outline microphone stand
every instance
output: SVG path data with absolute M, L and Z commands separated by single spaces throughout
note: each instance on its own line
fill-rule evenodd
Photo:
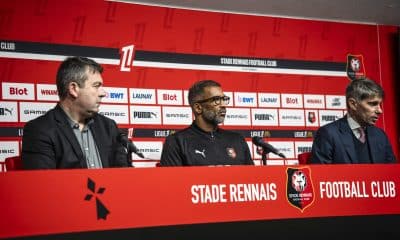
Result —
M 267 155 L 269 152 L 264 148 L 262 148 L 262 165 L 266 166 L 264 165 L 266 165 Z
M 129 167 L 132 167 L 132 152 L 128 146 L 128 142 L 127 144 L 122 145 L 124 146 L 124 148 L 126 156 L 126 160 L 128 164 Z
M 267 154 L 271 152 L 271 151 L 264 147 L 259 146 L 258 148 L 257 146 L 257 153 L 261 155 L 262 157 L 262 164 L 260 165 L 266 165 L 267 158 Z

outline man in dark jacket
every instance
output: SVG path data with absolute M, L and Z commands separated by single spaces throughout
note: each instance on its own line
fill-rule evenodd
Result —
M 195 119 L 192 125 L 167 137 L 164 144 L 160 164 L 162 166 L 194 166 L 217 165 L 253 165 L 249 149 L 245 139 L 240 134 L 222 129 L 217 126 L 224 121 L 226 110 L 226 106 L 229 102 L 230 98 L 224 94 L 219 83 L 211 80 L 198 81 L 189 89 L 188 100 L 194 114 Z
M 322 127 L 317 131 L 312 148 L 312 156 L 311 163 L 318 163 L 329 164 L 340 163 L 392 163 L 396 162 L 391 145 L 386 135 L 383 130 L 374 126 L 382 112 L 381 105 L 384 95 L 383 89 L 378 84 L 371 80 L 366 79 L 360 80 L 353 80 L 348 86 L 346 90 L 347 116 Z
M 22 148 L 22 159 L 24 169 L 57 169 L 90 168 L 125 167 L 129 166 L 126 153 L 122 144 L 118 142 L 118 129 L 115 121 L 98 114 L 100 102 L 106 93 L 103 87 L 103 80 L 101 75 L 103 68 L 93 60 L 82 57 L 71 57 L 63 61 L 58 70 L 56 81 L 58 93 L 60 100 L 56 107 L 44 115 L 30 121 L 25 125 L 24 130 Z

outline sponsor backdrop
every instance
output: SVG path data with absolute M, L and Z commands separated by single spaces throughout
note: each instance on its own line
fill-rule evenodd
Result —
M 105 67 L 104 78 L 107 94 L 99 112 L 115 120 L 121 129 L 125 130 L 147 159 L 141 159 L 133 155 L 134 165 L 138 167 L 152 167 L 160 158 L 163 142 L 166 136 L 190 124 L 193 118 L 187 99 L 187 89 L 196 81 L 202 79 L 214 79 L 222 84 L 225 92 L 231 99 L 223 128 L 234 130 L 242 134 L 247 140 L 256 164 L 260 164 L 261 157 L 251 142 L 251 137 L 258 136 L 264 138 L 289 158 L 285 160 L 269 153 L 267 165 L 297 164 L 297 154 L 311 150 L 313 136 L 318 128 L 341 117 L 346 113 L 344 90 L 351 79 L 367 76 L 382 84 L 386 91 L 386 98 L 383 106 L 385 113 L 378 123 L 388 134 L 398 158 L 398 129 L 396 117 L 395 83 L 394 79 L 395 47 L 392 37 L 397 31 L 397 27 L 304 20 L 185 10 L 106 1 L 93 1 L 73 0 L 64 2 L 41 0 L 36 1 L 6 1 L 0 8 L 0 74 L 1 84 L 0 107 L 0 162 L 9 156 L 19 155 L 24 124 L 53 108 L 58 100 L 55 82 L 56 70 L 62 60 L 69 56 L 79 55 L 93 58 Z

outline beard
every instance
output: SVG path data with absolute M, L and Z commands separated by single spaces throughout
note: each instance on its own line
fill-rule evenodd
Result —
M 202 115 L 204 120 L 209 123 L 215 126 L 224 122 L 225 116 L 222 116 L 221 113 L 225 113 L 227 111 L 224 109 L 222 109 L 218 111 L 218 112 L 210 110 L 205 110 Z

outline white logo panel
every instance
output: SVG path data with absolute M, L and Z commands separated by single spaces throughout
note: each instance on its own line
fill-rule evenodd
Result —
M 248 108 L 227 108 L 227 112 L 225 118 L 224 125 L 230 125 L 245 126 L 249 126 L 251 125 L 250 114 L 250 109 Z
M 327 95 L 326 96 L 326 108 L 329 109 L 346 109 L 346 98 L 345 96 Z
M 319 113 L 320 126 L 323 126 L 334 121 L 339 119 L 343 117 L 343 111 L 337 110 L 320 110 Z
M 157 96 L 158 104 L 165 105 L 183 105 L 182 91 L 180 90 L 164 90 L 158 89 L 157 92 Z
M 10 157 L 21 155 L 19 153 L 19 145 L 18 141 L 0 141 L 0 161 L 3 162 L 4 162 L 5 158 Z
M 0 122 L 18 122 L 18 111 L 17 102 L 9 102 L 1 101 L 0 104 Z
M 292 141 L 270 141 L 269 144 L 270 144 L 274 147 L 280 152 L 286 156 L 286 158 L 295 158 L 294 149 L 294 145 Z M 281 157 L 273 153 L 269 153 L 268 155 L 268 159 L 281 159 Z
M 103 87 L 106 93 L 106 95 L 102 100 L 103 103 L 128 103 L 127 89 L 125 88 Z
M 140 152 L 144 155 L 146 159 L 143 159 L 138 156 L 134 153 L 132 155 L 132 159 L 135 160 L 160 160 L 163 144 L 163 142 L 159 141 L 136 141 L 132 142 L 134 143 L 138 150 Z
M 265 109 L 253 108 L 252 110 L 251 108 L 252 116 L 252 125 L 255 126 L 278 126 L 278 110 L 276 109 Z
M 103 115 L 112 119 L 118 124 L 129 124 L 129 115 L 128 106 L 126 105 L 113 105 L 101 104 L 99 108 L 99 114 Z
M 184 90 L 183 95 L 184 93 L 184 98 L 183 99 L 184 101 L 184 105 L 188 106 L 189 105 L 188 96 L 189 91 L 188 90 Z
M 305 124 L 304 114 L 304 110 L 283 109 L 279 109 L 279 116 L 280 126 L 304 126 Z
M 325 99 L 324 95 L 313 95 L 305 94 L 304 97 L 304 106 L 305 108 L 318 109 L 325 108 Z
M 46 112 L 55 107 L 57 103 L 53 103 L 35 102 L 20 102 L 20 122 L 27 122 L 40 116 L 45 114 Z
M 20 83 L 15 83 L 3 82 L 2 85 L 2 93 L 3 99 L 25 100 L 33 100 L 35 99 L 34 92 L 34 84 Z
M 158 106 L 141 106 L 134 105 L 130 106 L 130 118 L 131 124 L 161 124 L 161 108 Z
M 259 107 L 267 107 L 276 108 L 280 108 L 281 104 L 280 103 L 280 94 L 276 93 L 258 93 L 258 103 Z
M 303 99 L 301 94 L 281 94 L 282 100 L 282 107 L 287 108 L 303 108 Z
M 129 90 L 130 98 L 130 103 L 133 104 L 156 104 L 156 97 L 155 90 L 153 89 L 146 89 L 134 88 L 130 88 Z
M 163 107 L 163 124 L 168 125 L 190 125 L 193 121 L 191 108 L 189 107 Z
M 37 84 L 36 87 L 37 98 L 38 100 L 49 101 L 59 101 L 58 91 L 57 90 L 57 86 L 54 84 Z
M 236 92 L 234 93 L 235 99 L 235 106 L 244 107 L 257 107 L 257 95 L 256 93 L 244 92 Z
M 309 127 L 315 127 L 319 126 L 319 123 L 318 110 L 305 110 L 305 116 L 306 126 Z

